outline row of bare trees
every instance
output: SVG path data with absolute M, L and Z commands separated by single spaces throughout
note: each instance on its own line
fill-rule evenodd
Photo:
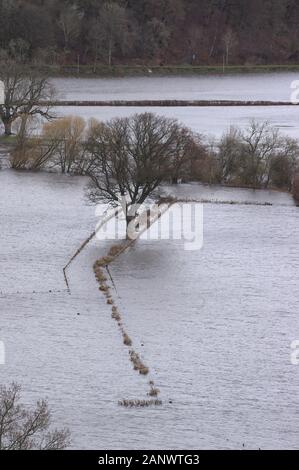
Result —
M 94 119 L 87 122 L 82 118 L 70 116 L 45 123 L 40 134 L 29 136 L 27 132 L 28 126 L 21 123 L 16 145 L 11 155 L 11 166 L 15 169 L 59 168 L 62 173 L 88 174 L 96 186 L 102 187 L 98 182 L 108 170 L 112 172 L 107 181 L 114 185 L 115 181 L 119 182 L 119 173 L 122 172 L 122 186 L 133 174 L 139 185 L 139 178 L 147 178 L 151 185 L 157 185 L 164 181 L 176 183 L 180 180 L 196 180 L 211 184 L 223 184 L 259 188 L 279 188 L 291 190 L 295 173 L 298 167 L 298 144 L 296 140 L 281 135 L 279 131 L 268 124 L 252 121 L 247 129 L 232 128 L 216 143 L 211 143 L 176 121 L 150 113 L 144 113 L 128 118 L 113 119 L 105 124 Z M 111 188 L 106 188 L 108 195 Z
M 19 121 L 19 129 L 16 139 L 16 144 L 11 153 L 10 159 L 12 168 L 34 170 L 57 167 L 62 173 L 87 174 L 93 177 L 104 173 L 104 164 L 115 165 L 123 171 L 132 171 L 131 164 L 135 162 L 138 168 L 133 171 L 140 175 L 152 179 L 155 174 L 160 181 L 170 179 L 174 183 L 185 174 L 189 173 L 190 155 L 195 152 L 200 144 L 200 138 L 184 126 L 180 125 L 175 119 L 170 119 L 150 113 L 135 114 L 130 118 L 117 118 L 105 123 L 92 119 L 87 122 L 82 117 L 70 116 L 61 118 L 44 123 L 41 133 L 30 133 L 30 120 L 27 116 L 23 118 L 26 122 Z
M 298 163 L 299 150 L 297 141 L 288 137 L 282 136 L 279 131 L 271 126 L 267 123 L 259 123 L 252 121 L 249 127 L 244 132 L 237 128 L 232 128 L 222 137 L 215 155 L 219 173 L 219 182 L 229 184 L 240 185 L 257 188 L 266 188 L 271 187 L 291 189 L 294 176 Z

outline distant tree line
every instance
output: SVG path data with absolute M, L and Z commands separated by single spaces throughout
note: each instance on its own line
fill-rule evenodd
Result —
M 294 63 L 299 61 L 299 13 L 298 0 L 109 0 L 0 0 L 0 53 L 12 57 L 17 56 L 26 61 L 45 64 L 64 65 L 77 63 L 86 64 L 151 64 L 155 65 L 172 64 L 223 64 L 251 64 Z

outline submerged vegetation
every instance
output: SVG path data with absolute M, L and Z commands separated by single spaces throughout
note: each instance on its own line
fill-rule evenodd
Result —
M 128 242 L 123 245 L 115 245 L 110 248 L 108 256 L 105 256 L 96 261 L 93 268 L 94 270 L 96 280 L 100 285 L 99 289 L 106 296 L 108 304 L 112 306 L 112 319 L 116 321 L 122 336 L 124 345 L 129 348 L 129 357 L 135 371 L 137 371 L 140 375 L 145 376 L 149 375 L 150 370 L 143 362 L 140 356 L 133 347 L 133 342 L 125 328 L 121 315 L 110 292 L 110 288 L 107 282 L 107 277 L 105 276 L 103 268 L 105 267 L 110 277 L 111 275 L 108 269 L 108 265 L 122 252 L 129 246 Z M 119 403 L 121 406 L 130 407 L 144 407 L 161 405 L 163 402 L 156 400 L 137 400 L 133 401 L 125 400 Z M 148 396 L 153 397 L 157 397 L 160 392 L 152 380 L 149 383 L 150 389 Z

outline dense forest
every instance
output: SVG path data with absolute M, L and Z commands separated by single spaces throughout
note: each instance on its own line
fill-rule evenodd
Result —
M 180 64 L 203 65 L 230 64 L 247 65 L 296 63 L 299 59 L 299 13 L 298 0 L 113 0 L 0 0 L 0 55 L 19 56 L 25 61 L 54 65 L 75 64 L 79 59 L 81 64 L 128 64 L 141 65 L 146 64 L 159 65 Z

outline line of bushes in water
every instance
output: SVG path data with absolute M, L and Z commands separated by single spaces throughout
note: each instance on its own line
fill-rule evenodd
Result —
M 117 324 L 122 336 L 124 345 L 128 348 L 129 354 L 129 358 L 132 364 L 134 370 L 143 376 L 148 376 L 150 370 L 143 362 L 139 354 L 135 350 L 133 346 L 133 342 L 130 337 L 125 328 L 121 314 L 115 302 L 111 293 L 111 289 L 108 284 L 108 280 L 104 270 L 106 268 L 108 274 L 109 264 L 115 260 L 129 245 L 125 243 L 122 245 L 116 245 L 111 247 L 107 256 L 105 256 L 96 261 L 93 267 L 96 279 L 99 285 L 99 289 L 105 297 L 108 305 L 110 306 L 112 310 L 111 317 Z M 158 395 L 160 394 L 160 390 L 156 387 L 154 382 L 151 379 L 148 383 L 149 386 L 148 399 L 144 400 L 123 400 L 119 402 L 119 406 L 130 407 L 140 407 L 157 406 L 162 405 L 162 401 L 157 399 Z

